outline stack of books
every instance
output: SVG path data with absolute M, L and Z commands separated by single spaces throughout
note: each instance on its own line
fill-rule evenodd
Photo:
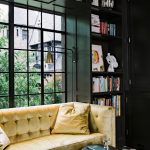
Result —
M 108 23 L 108 22 L 104 20 L 99 18 L 99 15 L 91 14 L 91 24 L 92 24 L 91 28 L 92 32 L 99 33 L 105 35 L 116 36 L 116 24 L 110 23 Z

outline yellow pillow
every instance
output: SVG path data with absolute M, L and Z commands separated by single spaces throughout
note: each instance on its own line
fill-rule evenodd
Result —
M 88 121 L 89 108 L 90 106 L 89 104 L 73 103 L 65 103 L 67 104 L 62 104 L 59 109 L 58 115 L 56 121 L 54 128 L 52 131 L 52 134 L 56 133 L 65 134 L 89 134 Z
M 10 144 L 10 141 L 6 134 L 0 126 L 0 150 L 2 150 Z

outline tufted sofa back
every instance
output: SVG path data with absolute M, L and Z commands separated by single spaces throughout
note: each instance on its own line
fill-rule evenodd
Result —
M 59 105 L 55 104 L 54 105 L 38 106 L 21 108 L 3 109 L 0 110 L 0 125 L 4 130 L 8 136 L 11 142 L 11 143 L 15 143 L 20 142 L 31 139 L 43 136 L 50 135 L 50 131 L 53 127 L 55 122 L 59 107 Z
M 115 147 L 116 145 L 116 130 L 115 121 L 116 123 L 115 118 L 116 118 L 115 115 L 115 109 L 113 107 L 109 106 L 103 106 L 91 104 L 90 111 L 90 115 L 89 119 L 90 119 L 89 123 L 90 129 L 92 132 L 96 132 L 96 133 L 98 132 L 103 134 L 110 138 L 110 142 L 112 142 L 109 144 Z

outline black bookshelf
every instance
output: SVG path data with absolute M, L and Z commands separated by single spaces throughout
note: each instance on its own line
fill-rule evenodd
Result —
M 121 112 L 119 116 L 116 116 L 116 142 L 117 148 L 121 148 L 125 143 L 125 84 L 124 86 L 125 78 L 125 74 L 124 76 L 125 70 L 124 66 L 125 60 L 125 47 L 126 49 L 125 42 L 125 31 L 126 25 L 124 24 L 125 20 L 125 15 L 123 10 L 124 8 L 124 4 L 123 0 L 115 0 L 115 7 L 112 9 L 102 8 L 99 6 L 91 6 L 91 14 L 94 14 L 99 16 L 100 20 L 105 21 L 109 23 L 113 23 L 116 24 L 116 35 L 114 36 L 108 34 L 104 34 L 91 31 L 91 103 L 95 103 L 95 99 L 106 98 L 111 98 L 114 96 L 120 96 L 120 108 Z M 98 92 L 93 92 L 93 78 L 96 77 L 101 77 L 99 76 L 108 77 L 116 77 L 120 78 L 120 87 L 119 91 Z M 102 46 L 104 65 L 105 71 L 92 71 L 92 44 L 96 45 L 100 45 Z M 105 58 L 106 58 L 107 54 L 108 53 L 109 53 L 115 56 L 119 65 L 119 67 L 115 69 L 115 72 L 107 72 L 108 65 Z

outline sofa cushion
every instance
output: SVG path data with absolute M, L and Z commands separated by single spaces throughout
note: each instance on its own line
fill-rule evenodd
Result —
M 0 150 L 2 150 L 10 144 L 10 141 L 6 134 L 0 126 Z
M 58 134 L 52 135 L 39 138 L 14 144 L 9 146 L 6 150 L 67 150 L 79 150 L 83 147 L 89 144 L 99 144 L 103 141 L 102 140 L 103 135 L 99 133 L 92 133 L 94 134 L 86 135 L 76 135 Z
M 81 103 L 69 103 L 67 104 L 62 104 L 59 108 L 59 110 L 55 125 L 53 131 L 52 129 L 52 133 L 56 133 L 71 134 L 89 134 L 88 121 L 89 108 L 89 104 L 82 104 L 81 106 Z

